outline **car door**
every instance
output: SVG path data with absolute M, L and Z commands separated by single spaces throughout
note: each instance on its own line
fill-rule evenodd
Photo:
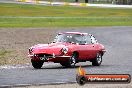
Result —
M 90 59 L 95 57 L 96 53 L 96 42 L 94 38 L 92 37 L 90 36 L 92 35 L 77 35 L 73 38 L 75 38 L 77 45 L 76 43 L 75 51 L 78 51 L 79 53 L 79 59 L 85 60 Z
M 79 52 L 79 59 L 83 59 L 86 57 L 85 54 L 86 49 L 85 51 L 86 46 L 85 45 L 86 41 L 85 40 L 85 36 L 83 35 L 78 34 L 80 35 L 76 35 L 75 40 L 76 40 L 76 44 L 75 51 Z
M 86 40 L 85 45 L 80 46 L 84 48 L 83 53 L 83 59 L 87 60 L 88 59 L 95 58 L 96 56 L 96 50 L 97 52 L 96 48 L 96 44 L 97 42 L 95 38 L 91 35 L 86 35 L 85 38 L 85 42 Z
M 97 41 L 94 36 L 90 34 L 89 37 L 90 35 L 91 43 L 92 47 L 91 52 L 92 53 L 90 57 L 93 58 L 95 58 L 97 54 L 98 50 L 98 46 Z
M 93 58 L 93 57 L 95 53 L 95 46 L 96 45 L 92 44 L 91 40 L 92 42 L 90 35 L 84 35 L 82 39 L 80 41 L 79 45 L 77 45 L 78 50 L 79 54 L 79 58 L 83 60 L 87 60 L 88 59 Z

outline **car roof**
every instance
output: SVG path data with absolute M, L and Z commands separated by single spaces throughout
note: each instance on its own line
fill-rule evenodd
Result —
M 77 32 L 62 32 L 58 34 L 78 34 L 83 35 L 87 35 L 89 33 L 85 33 Z

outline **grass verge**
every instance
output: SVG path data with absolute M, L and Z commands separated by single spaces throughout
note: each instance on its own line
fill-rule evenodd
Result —
M 90 7 L 80 7 L 64 6 L 52 6 L 38 5 L 16 4 L 10 4 L 0 3 L 0 16 L 39 16 L 37 17 L 42 16 L 50 17 L 52 16 L 57 17 L 55 16 L 62 17 L 99 17 L 97 16 L 103 17 L 120 16 L 132 16 L 132 12 L 131 9 L 117 8 L 106 8 Z
M 131 9 L 126 9 L 118 8 L 100 8 L 82 7 L 78 7 L 60 6 L 51 6 L 33 5 L 14 4 L 8 4 L 0 3 L 0 27 L 5 28 L 14 27 L 12 28 L 21 27 L 60 27 L 77 27 L 96 26 L 132 26 L 132 13 Z
M 25 27 L 25 28 L 28 27 L 79 27 L 94 26 L 118 26 L 116 25 L 121 26 L 131 26 L 132 24 L 132 18 L 130 17 L 112 17 L 114 18 L 106 17 L 92 17 L 88 18 L 0 18 L 0 27 Z

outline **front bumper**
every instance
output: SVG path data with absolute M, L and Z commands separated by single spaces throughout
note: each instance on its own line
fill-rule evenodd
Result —
M 42 60 L 46 62 L 50 62 L 48 61 L 54 62 L 58 62 L 65 61 L 71 57 L 72 56 L 64 55 L 53 55 L 55 54 L 48 56 L 44 55 L 40 57 L 34 54 L 32 55 L 29 54 L 28 56 L 32 59 L 37 60 Z
M 59 56 L 53 55 L 55 56 L 45 56 L 49 58 L 55 58 L 60 57 L 64 58 L 62 57 L 66 58 L 64 57 L 69 58 L 72 56 L 68 56 L 62 55 L 64 56 Z M 28 55 L 28 57 L 36 57 L 36 55 Z

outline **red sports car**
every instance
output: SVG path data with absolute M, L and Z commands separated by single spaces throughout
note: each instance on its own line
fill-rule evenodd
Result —
M 55 38 L 53 42 L 49 44 L 38 44 L 29 48 L 29 55 L 28 55 L 31 59 L 32 66 L 37 69 L 41 68 L 44 62 L 49 62 L 60 63 L 62 66 L 67 67 L 74 67 L 76 63 L 80 62 L 84 62 L 88 61 L 92 62 L 93 67 L 94 66 L 98 66 L 101 65 L 102 61 L 102 56 L 104 55 L 105 51 L 105 49 L 103 45 L 98 43 L 94 36 L 90 34 L 86 33 L 74 32 L 65 32 L 63 33 L 59 33 Z

